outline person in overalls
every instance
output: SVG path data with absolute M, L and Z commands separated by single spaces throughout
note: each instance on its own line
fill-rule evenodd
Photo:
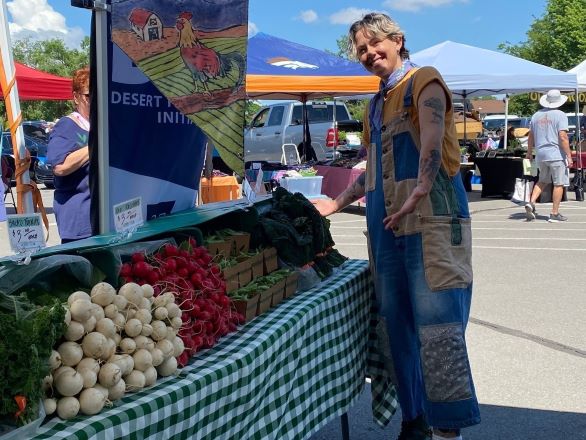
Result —
M 403 31 L 385 14 L 371 13 L 354 23 L 349 30 L 349 51 L 355 55 L 368 71 L 381 78 L 380 91 L 372 98 L 364 117 L 363 143 L 367 148 L 367 170 L 348 189 L 334 200 L 315 199 L 314 203 L 321 215 L 330 215 L 366 195 L 366 212 L 370 259 L 378 306 L 380 339 L 389 342 L 383 349 L 389 372 L 394 378 L 403 418 L 399 440 L 462 439 L 459 429 L 480 423 L 480 416 L 466 348 L 465 332 L 470 310 L 472 287 L 471 244 L 471 225 L 465 189 L 459 172 L 460 154 L 453 118 L 451 94 L 437 70 L 431 67 L 418 68 L 410 62 Z

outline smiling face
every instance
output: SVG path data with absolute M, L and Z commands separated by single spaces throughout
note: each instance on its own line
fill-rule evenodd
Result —
M 392 72 L 400 68 L 402 64 L 402 60 L 399 53 L 403 43 L 402 37 L 398 36 L 392 38 L 376 36 L 363 28 L 355 32 L 354 41 L 356 55 L 361 64 L 369 71 L 383 80 L 386 81 Z

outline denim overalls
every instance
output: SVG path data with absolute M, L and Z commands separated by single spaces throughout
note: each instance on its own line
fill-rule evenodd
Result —
M 384 229 L 383 218 L 398 211 L 417 183 L 419 164 L 420 138 L 409 116 L 409 111 L 415 111 L 412 94 L 413 74 L 408 80 L 403 99 L 403 108 L 390 115 L 378 131 L 371 123 L 371 144 L 368 154 L 368 164 L 366 177 L 367 219 L 370 252 L 380 318 L 378 332 L 386 343 L 383 349 L 387 367 L 397 387 L 404 420 L 410 420 L 424 413 L 430 425 L 442 428 L 460 428 L 480 423 L 478 406 L 470 370 L 464 334 L 469 315 L 472 287 L 471 250 L 471 228 L 466 195 L 459 172 L 450 178 L 443 169 L 439 171 L 430 194 L 420 201 L 415 212 L 404 217 L 393 231 Z

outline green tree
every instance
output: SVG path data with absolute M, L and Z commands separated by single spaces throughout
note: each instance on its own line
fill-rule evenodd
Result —
M 545 13 L 542 18 L 536 18 L 527 33 L 527 41 L 514 45 L 508 42 L 498 45 L 500 49 L 512 55 L 560 70 L 566 71 L 573 67 L 586 58 L 586 0 L 548 0 Z M 510 111 L 520 114 L 531 114 L 539 108 L 538 103 L 530 100 L 528 95 L 521 95 L 511 98 Z
M 248 100 L 246 101 L 245 112 L 245 122 L 248 126 L 252 121 L 252 119 L 256 113 L 260 110 L 261 106 L 257 101 L 252 100 Z
M 71 77 L 74 71 L 89 64 L 89 52 L 90 38 L 85 36 L 78 49 L 68 49 L 62 39 L 54 39 L 39 41 L 32 41 L 28 39 L 20 40 L 13 42 L 13 56 L 15 60 L 23 64 L 46 72 L 65 77 Z M 70 112 L 73 108 L 72 103 L 68 101 L 21 101 L 21 109 L 24 120 L 34 120 L 38 119 L 53 120 Z M 4 106 L 2 102 L 2 115 L 5 115 Z

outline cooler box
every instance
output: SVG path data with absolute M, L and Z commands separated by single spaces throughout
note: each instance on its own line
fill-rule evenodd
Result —
M 302 194 L 307 198 L 312 198 L 323 197 L 321 191 L 323 176 L 314 176 L 310 177 L 283 177 L 280 181 L 280 186 L 288 190 L 289 192 L 294 193 L 298 192 Z

